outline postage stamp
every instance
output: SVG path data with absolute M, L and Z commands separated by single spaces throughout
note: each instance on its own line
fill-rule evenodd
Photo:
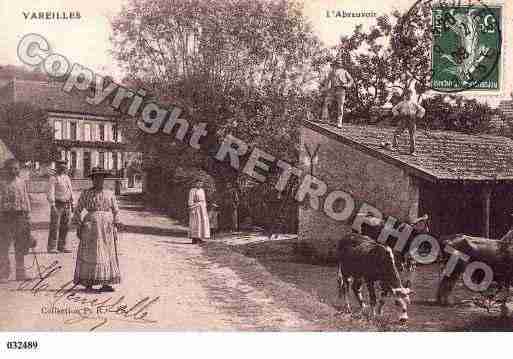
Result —
M 501 49 L 502 39 L 501 32 L 502 6 L 471 5 L 469 6 L 449 5 L 441 3 L 432 7 L 433 27 L 432 68 L 433 73 L 432 80 L 432 89 L 446 91 L 477 90 L 487 90 L 496 91 L 501 89 Z

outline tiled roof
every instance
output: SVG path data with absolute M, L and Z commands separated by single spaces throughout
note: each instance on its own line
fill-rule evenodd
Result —
M 56 82 L 50 83 L 46 82 L 22 80 L 14 80 L 14 91 L 15 101 L 22 101 L 31 103 L 36 105 L 47 111 L 68 112 L 83 114 L 89 114 L 103 116 L 120 116 L 120 113 L 115 111 L 112 107 L 109 106 L 107 101 L 99 105 L 92 105 L 86 102 L 85 98 L 89 95 L 85 92 L 78 92 L 68 93 L 62 90 L 63 84 Z
M 443 131 L 429 131 L 422 129 L 416 131 L 416 156 L 412 156 L 408 152 L 409 137 L 406 130 L 399 139 L 399 149 L 384 149 L 381 144 L 392 141 L 394 127 L 381 127 L 369 125 L 352 125 L 346 124 L 340 129 L 331 125 L 304 121 L 305 126 L 345 143 L 366 153 L 398 166 L 415 176 L 421 177 L 433 182 L 449 181 L 490 182 L 513 182 L 513 140 L 508 138 L 490 135 L 469 135 L 455 132 Z

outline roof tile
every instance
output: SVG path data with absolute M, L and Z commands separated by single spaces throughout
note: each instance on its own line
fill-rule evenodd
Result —
M 399 139 L 399 148 L 390 150 L 383 148 L 381 142 L 392 142 L 394 127 L 381 127 L 369 125 L 354 125 L 346 124 L 339 128 L 327 124 L 307 122 L 306 126 L 335 136 L 340 140 L 364 150 L 369 154 L 399 165 L 417 174 L 421 174 L 433 180 L 501 181 L 513 181 L 513 140 L 508 138 L 484 134 L 474 135 L 446 131 L 416 130 L 416 157 L 408 154 L 409 140 L 406 130 Z
M 50 111 L 80 113 L 104 116 L 120 116 L 120 113 L 116 111 L 106 102 L 99 105 L 91 105 L 85 99 L 90 93 L 75 91 L 72 93 L 68 93 L 62 90 L 63 83 L 55 82 L 48 82 L 21 80 L 13 80 L 15 84 L 15 101 L 22 101 L 31 103 L 40 107 L 45 110 Z

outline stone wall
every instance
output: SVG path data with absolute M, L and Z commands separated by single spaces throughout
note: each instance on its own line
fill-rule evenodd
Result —
M 333 259 L 337 241 L 351 230 L 352 219 L 364 201 L 380 210 L 385 217 L 391 215 L 402 221 L 406 221 L 411 213 L 415 217 L 418 213 L 418 202 L 419 194 L 418 187 L 413 178 L 402 169 L 363 152 L 354 146 L 351 141 L 335 134 L 328 136 L 303 126 L 301 130 L 301 156 L 300 160 L 303 170 L 308 173 L 313 170 L 313 175 L 325 182 L 328 186 L 328 192 L 335 190 L 341 190 L 351 194 L 355 201 L 355 211 L 350 219 L 346 222 L 338 222 L 328 217 L 322 210 L 314 210 L 309 207 L 308 196 L 300 208 L 299 213 L 299 236 L 302 248 L 315 256 L 326 259 Z M 308 146 L 310 153 L 318 146 L 317 158 L 310 160 L 305 146 Z M 339 200 L 341 208 L 334 210 L 341 211 L 345 203 Z M 309 166 L 313 161 L 313 168 Z

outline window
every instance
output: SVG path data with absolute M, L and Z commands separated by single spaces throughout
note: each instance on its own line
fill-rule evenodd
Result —
M 63 122 L 59 120 L 55 120 L 54 122 L 55 138 L 55 139 L 60 140 L 63 138 L 62 123 Z
M 112 125 L 111 123 L 107 123 L 106 125 L 105 123 L 105 140 L 111 142 L 112 140 Z
M 91 141 L 91 125 L 87 123 L 85 124 L 84 125 L 84 141 Z
M 123 154 L 120 152 L 117 157 L 118 157 L 118 161 L 117 166 L 118 170 L 122 170 L 123 168 Z
M 99 152 L 98 162 L 98 166 L 103 167 L 101 168 L 105 168 L 105 153 L 103 152 Z
M 77 123 L 75 122 L 70 122 L 70 139 L 76 141 L 77 139 Z
M 105 168 L 108 170 L 112 169 L 112 153 L 110 152 L 106 152 L 105 155 L 106 159 L 105 160 L 106 164 Z
M 71 153 L 70 159 L 71 165 L 71 169 L 77 169 L 77 152 L 73 151 Z
M 63 121 L 62 126 L 62 138 L 65 139 L 69 139 L 69 126 L 70 122 L 68 121 Z
M 118 142 L 118 126 L 119 125 L 115 124 L 113 126 L 113 140 L 114 142 Z
M 97 141 L 98 139 L 98 124 L 93 123 L 91 127 L 91 135 L 92 141 Z
M 99 140 L 101 141 L 105 141 L 105 126 L 104 124 L 100 124 L 98 125 L 99 133 Z
M 113 154 L 113 169 L 117 171 L 118 169 L 119 171 L 118 164 L 118 154 L 119 153 L 115 152 Z

